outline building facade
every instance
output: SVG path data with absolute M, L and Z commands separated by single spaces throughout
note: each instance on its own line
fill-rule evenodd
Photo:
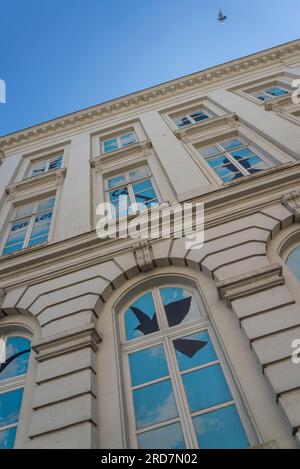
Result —
M 1 163 L 0 172 L 0 336 L 6 345 L 6 360 L 0 367 L 0 447 L 31 448 L 294 448 L 300 446 L 300 365 L 293 353 L 300 337 L 300 107 L 295 81 L 300 79 L 300 41 L 295 41 L 86 109 L 0 138 Z M 96 234 L 98 204 L 108 200 L 114 204 L 121 193 L 132 203 L 145 203 L 147 207 L 170 207 L 187 202 L 205 203 L 205 243 L 201 249 L 187 249 L 185 238 L 99 239 Z

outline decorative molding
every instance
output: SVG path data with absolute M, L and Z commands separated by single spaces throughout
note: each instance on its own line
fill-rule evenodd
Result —
M 296 190 L 289 193 L 283 194 L 282 199 L 282 204 L 289 210 L 293 213 L 296 222 L 300 222 L 300 190 Z
M 136 261 L 137 264 L 139 268 L 142 272 L 146 272 L 151 271 L 154 267 L 152 252 L 151 248 L 147 240 L 140 239 L 138 242 L 134 243 L 133 248 Z
M 12 185 L 6 186 L 5 190 L 8 195 L 8 200 L 14 200 L 18 193 L 37 190 L 41 186 L 45 188 L 46 182 L 48 186 L 52 186 L 57 187 L 61 186 L 64 180 L 66 173 L 66 168 L 62 168 L 57 170 L 44 173 L 40 175 L 27 178 L 23 180 Z
M 3 163 L 5 158 L 5 155 L 3 151 L 1 149 L 0 152 L 0 167 Z
M 90 159 L 90 164 L 97 172 L 101 172 L 105 165 L 114 164 L 118 163 L 126 158 L 130 158 L 139 156 L 144 158 L 150 155 L 152 146 L 151 141 L 149 139 L 139 142 L 99 156 L 91 160 Z
M 287 95 L 283 96 L 285 97 L 280 97 L 272 99 L 264 103 L 265 110 L 268 111 L 279 111 L 281 107 L 292 105 L 293 103 L 291 94 Z
M 167 96 L 171 96 L 177 93 L 190 90 L 206 84 L 216 83 L 225 79 L 230 79 L 241 73 L 249 72 L 252 70 L 256 71 L 259 66 L 263 67 L 279 62 L 284 58 L 299 52 L 300 48 L 300 39 L 292 42 L 223 64 L 186 76 L 125 96 L 52 120 L 24 130 L 9 134 L 0 138 L 0 149 L 9 148 L 15 145 L 19 145 L 25 141 L 33 141 L 39 138 L 53 134 L 57 132 L 70 129 L 99 120 L 99 118 L 108 116 L 156 101 Z
M 51 336 L 39 342 L 33 343 L 32 348 L 37 354 L 35 357 L 37 361 L 42 362 L 42 361 L 80 349 L 90 347 L 96 352 L 98 350 L 98 346 L 102 341 L 102 335 L 96 328 L 94 324 L 91 324 L 77 329 L 73 329 L 65 333 Z
M 184 142 L 188 143 L 192 141 L 192 136 L 200 130 L 209 131 L 221 126 L 228 125 L 231 127 L 236 127 L 239 125 L 237 113 L 231 113 L 226 115 L 214 117 L 189 126 L 185 128 L 177 130 L 174 132 L 176 136 Z
M 282 274 L 282 266 L 279 264 L 274 264 L 240 276 L 234 277 L 228 280 L 216 283 L 220 299 L 225 301 L 230 308 L 232 301 L 240 298 L 284 284 L 284 278 Z

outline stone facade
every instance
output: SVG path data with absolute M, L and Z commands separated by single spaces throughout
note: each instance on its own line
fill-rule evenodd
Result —
M 291 342 L 300 337 L 299 284 L 285 265 L 285 254 L 290 245 L 300 240 L 299 216 L 300 170 L 300 148 L 298 108 L 291 99 L 293 79 L 300 79 L 300 40 L 160 85 L 0 138 L 1 161 L 0 178 L 1 239 L 5 239 L 13 208 L 42 195 L 56 194 L 56 203 L 48 243 L 0 257 L 0 335 L 12 330 L 22 330 L 32 337 L 32 351 L 15 446 L 19 448 L 126 448 L 134 446 L 131 437 L 131 422 L 127 412 L 118 336 L 118 317 L 127 294 L 149 288 L 159 278 L 193 286 L 201 296 L 221 345 L 255 435 L 253 447 L 292 448 L 300 445 L 300 367 L 291 362 Z M 141 163 L 149 166 L 160 195 L 160 201 L 171 205 L 177 202 L 201 202 L 205 204 L 205 244 L 201 250 L 187 250 L 183 239 L 156 239 L 140 242 L 128 238 L 100 240 L 96 237 L 96 207 L 105 197 L 105 178 Z M 240 134 L 276 162 L 267 170 L 224 184 L 198 155 L 197 146 L 226 136 L 234 137 Z M 27 166 L 37 159 L 58 152 L 64 153 L 63 168 L 26 179 Z M 196 108 L 200 104 L 213 111 L 213 117 L 185 128 L 177 128 L 171 115 Z M 134 129 L 138 142 L 104 155 L 99 142 L 104 136 L 123 132 Z M 247 90 L 282 84 L 289 92 L 288 96 L 274 98 L 267 103 L 260 102 Z

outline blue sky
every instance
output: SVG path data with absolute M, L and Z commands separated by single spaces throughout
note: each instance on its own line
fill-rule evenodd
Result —
M 7 104 L 0 104 L 0 136 L 59 116 L 187 74 L 267 48 L 296 39 L 299 35 L 300 0 L 182 0 L 0 0 L 0 78 L 5 80 L 7 88 Z M 220 6 L 228 16 L 228 21 L 221 26 L 216 20 Z

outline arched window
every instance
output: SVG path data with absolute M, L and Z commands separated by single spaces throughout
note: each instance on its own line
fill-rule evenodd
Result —
M 122 342 L 129 413 L 131 424 L 131 445 L 146 449 L 207 448 L 246 448 L 251 445 L 246 422 L 231 378 L 219 349 L 213 330 L 205 314 L 200 298 L 191 290 L 177 286 L 157 286 L 139 296 L 125 307 L 124 312 L 121 316 Z
M 287 266 L 289 269 L 300 282 L 300 245 L 298 245 L 291 251 L 287 258 L 286 262 Z
M 0 338 L 0 428 L 0 449 L 6 449 L 13 448 L 14 446 L 22 400 L 31 347 L 30 340 L 24 337 L 15 335 L 10 335 Z

